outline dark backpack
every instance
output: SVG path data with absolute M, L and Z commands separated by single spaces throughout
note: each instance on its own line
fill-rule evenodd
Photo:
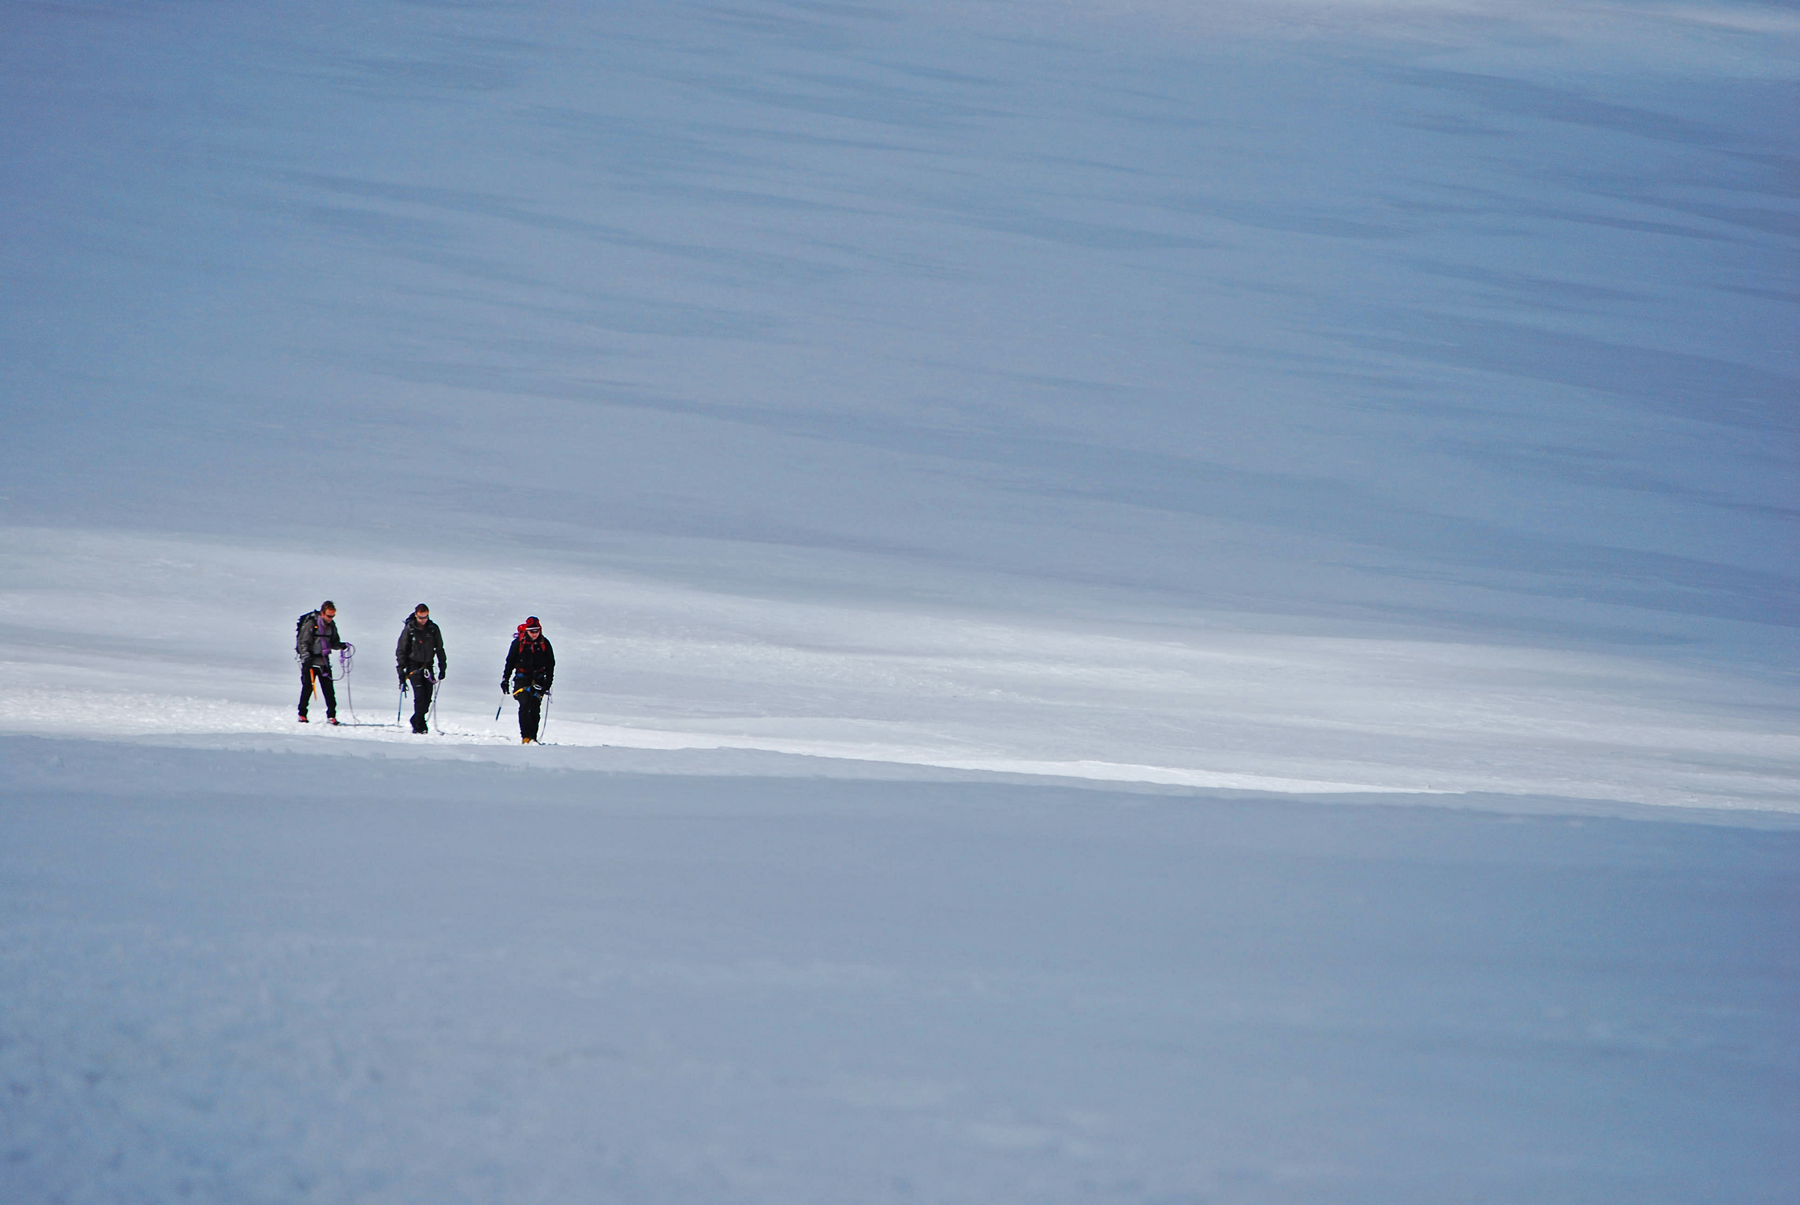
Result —
M 313 619 L 320 614 L 316 609 L 300 616 L 296 622 L 296 656 L 303 658 L 309 656 L 311 651 L 308 647 L 310 641 L 302 639 L 302 632 L 309 620 Z M 316 635 L 317 626 L 315 621 L 314 630 Z

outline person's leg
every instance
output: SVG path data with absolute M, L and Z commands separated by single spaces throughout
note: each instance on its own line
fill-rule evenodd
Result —
M 522 739 L 535 741 L 539 730 L 541 710 L 541 697 L 529 690 L 519 696 L 519 722 Z
M 316 671 L 315 680 L 318 688 L 323 696 L 327 710 L 327 720 L 335 719 L 336 708 L 334 684 L 330 674 L 329 666 Z
M 308 712 L 310 699 L 313 691 L 313 676 L 315 671 L 310 665 L 302 664 L 300 668 L 301 686 L 298 707 L 298 717 L 302 720 L 306 720 Z
M 428 716 L 434 685 L 423 673 L 415 673 L 411 678 L 415 704 L 412 720 L 412 728 L 415 733 L 423 733 L 428 731 Z

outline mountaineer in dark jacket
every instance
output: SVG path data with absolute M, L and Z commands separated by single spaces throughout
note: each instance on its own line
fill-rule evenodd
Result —
M 539 618 L 532 616 L 519 626 L 509 649 L 503 670 L 501 689 L 516 698 L 519 704 L 518 717 L 522 743 L 535 743 L 539 732 L 542 701 L 553 685 L 555 661 L 552 645 L 542 634 Z
M 441 630 L 429 617 L 429 608 L 421 602 L 405 621 L 396 648 L 397 673 L 402 689 L 411 684 L 415 700 L 414 712 L 411 718 L 412 730 L 416 735 L 428 732 L 427 717 L 435 684 L 447 677 L 447 662 Z
M 301 617 L 296 629 L 296 656 L 300 663 L 301 691 L 298 704 L 298 719 L 302 724 L 308 722 L 309 703 L 315 687 L 323 694 L 327 710 L 326 723 L 336 725 L 335 694 L 330 662 L 331 652 L 349 647 L 340 638 L 335 622 L 336 609 L 334 603 L 327 599 L 318 609 Z

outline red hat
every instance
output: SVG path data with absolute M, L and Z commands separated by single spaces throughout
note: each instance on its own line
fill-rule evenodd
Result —
M 519 631 L 523 632 L 531 628 L 541 628 L 540 622 L 536 616 L 528 616 L 525 622 L 519 625 Z

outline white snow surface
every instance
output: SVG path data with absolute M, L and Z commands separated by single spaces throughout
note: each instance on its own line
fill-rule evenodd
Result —
M 390 649 L 410 606 L 381 606 L 395 579 L 428 580 L 450 659 L 432 745 L 461 747 L 470 757 L 517 741 L 513 710 L 498 686 L 521 578 L 557 649 L 559 672 L 544 738 L 560 747 L 759 750 L 867 762 L 1205 787 L 1298 792 L 1506 793 L 1720 808 L 1796 809 L 1800 745 L 1780 690 L 1705 666 L 1628 651 L 1498 644 L 1387 630 L 1352 633 L 1219 611 L 1183 616 L 1165 608 L 1059 615 L 937 602 L 727 593 L 615 570 L 528 566 L 448 550 L 427 562 L 61 529 L 7 532 L 0 554 L 15 588 L 0 596 L 12 638 L 7 644 L 0 730 L 116 739 L 179 736 L 241 746 L 241 736 L 292 732 L 298 674 L 271 672 L 291 656 L 292 602 L 312 582 L 330 579 L 343 634 L 358 647 L 339 694 L 344 729 L 307 731 L 327 748 L 416 741 L 402 724 Z
M 40 3 L 0 9 L 0 1201 L 1788 1202 L 1800 1177 L 1799 851 L 1800 10 L 1786 0 L 1618 5 L 1507 0 L 894 0 L 874 3 L 407 0 Z M 328 596 L 355 647 L 336 728 L 294 723 L 293 622 Z M 431 736 L 397 727 L 390 644 L 418 600 L 444 628 L 451 667 Z M 521 748 L 497 687 L 508 635 L 534 613 L 559 655 L 545 746 Z

